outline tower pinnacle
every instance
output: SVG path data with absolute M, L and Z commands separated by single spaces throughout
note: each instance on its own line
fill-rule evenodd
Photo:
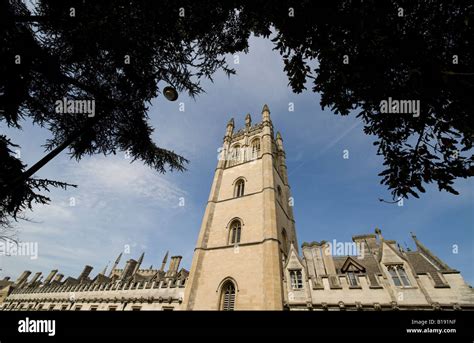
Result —
M 100 274 L 104 275 L 105 277 L 106 273 L 108 266 L 109 263 L 107 263 L 107 264 L 104 268 Z
M 114 269 L 115 270 L 119 263 L 122 256 L 122 254 L 121 252 L 115 261 L 113 266 L 111 270 L 110 269 L 109 277 L 111 277 L 113 273 Z
M 262 122 L 265 123 L 271 123 L 270 115 L 270 111 L 268 106 L 269 105 L 265 104 L 262 110 Z
M 279 151 L 283 151 L 283 140 L 279 131 L 278 131 L 276 135 L 276 140 L 277 146 Z
M 224 139 L 225 141 L 230 139 L 232 136 L 234 128 L 234 120 L 235 119 L 231 118 L 228 123 L 227 125 L 226 132 Z
M 160 270 L 160 271 L 164 271 L 167 261 L 169 252 L 167 251 L 163 259 L 162 264 Z
M 139 269 L 143 261 L 144 256 L 144 252 L 142 252 L 141 256 L 140 256 L 134 269 L 132 275 L 136 274 L 136 273 Z
M 250 128 L 251 126 L 251 118 L 250 114 L 247 114 L 245 118 L 245 122 L 246 128 Z

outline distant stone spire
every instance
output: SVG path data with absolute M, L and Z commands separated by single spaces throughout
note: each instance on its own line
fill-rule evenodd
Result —
M 404 242 L 405 248 L 406 251 L 408 252 L 412 251 L 411 250 L 407 244 L 408 243 Z
M 265 123 L 271 123 L 270 115 L 270 111 L 268 106 L 269 105 L 265 104 L 262 110 L 262 122 Z
M 136 273 L 139 269 L 143 261 L 144 257 L 144 251 L 139 258 L 136 265 L 134 270 L 132 274 L 132 275 L 136 274 Z
M 122 256 L 122 253 L 120 253 L 115 262 L 109 274 L 109 277 L 111 277 L 114 271 L 118 265 Z
M 282 151 L 283 149 L 283 142 L 280 132 L 278 131 L 276 135 L 276 142 L 278 150 Z
M 160 271 L 164 271 L 164 269 L 166 265 L 168 257 L 169 251 L 167 251 L 163 259 L 162 264 L 160 270 Z
M 45 280 L 44 282 L 46 286 L 48 284 L 53 280 L 53 277 L 57 274 L 58 270 L 56 269 L 54 270 L 52 270 Z
M 397 243 L 397 247 L 399 251 L 399 252 L 403 253 L 404 251 L 404 249 L 400 246 L 401 245 Z
M 106 273 L 108 266 L 109 263 L 107 263 L 103 270 L 100 274 L 101 274 L 105 276 L 106 274 Z
M 38 283 L 39 278 L 40 278 L 42 273 L 40 272 L 36 272 L 34 276 L 30 282 L 30 285 L 34 285 L 37 281 Z

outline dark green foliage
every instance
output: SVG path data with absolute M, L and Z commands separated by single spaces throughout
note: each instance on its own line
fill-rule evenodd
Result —
M 69 184 L 62 182 L 45 179 L 30 178 L 16 187 L 13 191 L 2 195 L 2 201 L 0 205 L 0 226 L 7 227 L 10 225 L 9 216 L 15 219 L 26 209 L 32 209 L 33 203 L 46 204 L 51 200 L 48 197 L 34 192 L 44 191 L 49 192 L 50 187 L 59 187 L 65 189 L 69 186 L 76 187 L 75 185 Z M 12 148 L 18 147 L 3 135 L 0 135 L 0 161 L 2 161 L 2 166 L 0 169 L 0 185 L 4 185 L 10 180 L 14 179 L 23 173 L 26 166 L 16 157 Z
M 280 11 L 269 6 L 254 5 L 246 15 L 263 19 L 259 26 L 263 34 L 270 25 L 275 28 L 274 46 L 281 52 L 292 89 L 298 93 L 304 90 L 307 79 L 313 80 L 313 91 L 321 93 L 321 107 L 328 107 L 337 114 L 347 115 L 354 109 L 363 121 L 365 133 L 375 136 L 379 154 L 383 156 L 386 168 L 380 175 L 383 183 L 391 189 L 394 199 L 411 195 L 417 197 L 419 192 L 424 192 L 423 184 L 435 182 L 441 190 L 458 194 L 452 185 L 456 178 L 466 178 L 474 175 L 472 148 L 474 133 L 474 71 L 473 44 L 474 7 L 470 1 L 351 1 L 331 1 L 324 5 L 311 1 L 292 2 L 281 6 Z M 389 98 L 404 100 L 419 100 L 421 107 L 420 116 L 380 113 L 380 102 Z M 294 9 L 294 19 L 283 12 L 290 7 Z M 309 67 L 315 59 L 319 63 L 314 70 Z M 345 57 L 350 61 L 344 65 Z M 458 63 L 453 63 L 457 55 Z
M 169 85 L 194 97 L 202 91 L 200 80 L 210 78 L 218 70 L 224 70 L 229 75 L 235 72 L 225 63 L 224 55 L 247 51 L 250 33 L 272 38 L 276 48 L 282 55 L 291 88 L 298 93 L 306 89 L 307 81 L 313 81 L 312 91 L 321 93 L 321 106 L 344 116 L 355 110 L 364 124 L 365 133 L 374 135 L 379 154 L 383 156 L 385 168 L 380 174 L 383 183 L 392 191 L 394 199 L 424 192 L 424 184 L 436 183 L 440 189 L 457 194 L 452 185 L 456 178 L 465 178 L 474 175 L 472 150 L 474 121 L 474 77 L 472 48 L 474 9 L 469 1 L 330 1 L 325 4 L 306 0 L 294 2 L 250 1 L 226 1 L 218 3 L 210 1 L 98 1 L 64 0 L 60 1 L 38 1 L 36 17 L 32 18 L 26 7 L 14 1 L 0 3 L 0 68 L 0 120 L 12 127 L 20 127 L 21 120 L 28 119 L 52 132 L 52 137 L 46 144 L 48 151 L 67 146 L 72 157 L 78 160 L 85 155 L 115 153 L 119 150 L 129 151 L 134 160 L 139 160 L 160 172 L 185 169 L 186 160 L 172 151 L 159 147 L 150 139 L 153 129 L 148 122 L 148 107 L 152 99 L 160 97 L 158 83 Z M 11 153 L 9 141 L 3 136 L 0 154 L 2 218 L 16 214 L 33 202 L 45 203 L 48 199 L 34 193 L 35 189 L 63 184 L 39 183 Z M 96 117 L 55 113 L 54 103 L 61 98 L 96 100 Z M 420 100 L 420 116 L 380 113 L 380 102 L 389 98 L 403 100 Z M 14 64 L 16 54 L 21 56 L 22 64 Z M 71 7 L 76 16 L 70 17 Z
M 66 142 L 70 155 L 78 160 L 84 156 L 101 153 L 106 155 L 128 150 L 133 160 L 139 160 L 162 173 L 167 169 L 183 171 L 188 160 L 171 151 L 157 146 L 151 139 L 153 129 L 148 122 L 148 110 L 151 100 L 159 96 L 158 82 L 171 85 L 181 92 L 186 92 L 193 97 L 203 91 L 200 85 L 200 79 L 210 78 L 215 71 L 222 70 L 229 74 L 234 73 L 225 62 L 223 54 L 246 50 L 249 31 L 243 31 L 232 3 L 227 6 L 216 6 L 213 2 L 199 3 L 192 1 L 184 3 L 185 17 L 179 17 L 179 7 L 169 2 L 143 1 L 133 4 L 129 1 L 39 1 L 35 18 L 20 2 L 1 2 L 1 70 L 0 119 L 10 126 L 19 127 L 22 119 L 28 118 L 35 123 L 52 131 L 52 138 L 46 142 L 46 149 L 52 150 Z M 15 169 L 18 174 L 5 173 L 0 189 L 3 207 L 1 216 L 12 215 L 14 219 L 20 210 L 34 202 L 44 203 L 48 200 L 33 191 L 42 185 L 31 179 L 22 166 Z M 89 118 L 85 115 L 55 113 L 55 102 L 64 98 L 95 100 L 95 118 Z M 21 64 L 15 64 L 16 55 L 21 55 Z M 72 7 L 76 16 L 70 17 Z M 5 149 L 1 154 L 10 156 Z M 10 206 L 14 201 L 18 201 L 14 207 Z

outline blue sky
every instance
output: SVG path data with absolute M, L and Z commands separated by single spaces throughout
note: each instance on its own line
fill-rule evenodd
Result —
M 350 241 L 353 235 L 371 233 L 379 226 L 385 238 L 397 240 L 403 246 L 415 247 L 409 233 L 414 232 L 422 242 L 450 266 L 461 271 L 468 282 L 473 285 L 474 273 L 472 265 L 474 246 L 473 233 L 474 221 L 473 180 L 460 180 L 455 184 L 460 196 L 439 192 L 435 186 L 429 186 L 422 198 L 406 200 L 403 206 L 380 203 L 377 198 L 391 199 L 390 193 L 380 184 L 378 174 L 382 170 L 382 159 L 376 155 L 373 138 L 362 133 L 362 124 L 353 116 L 342 117 L 320 108 L 318 95 L 308 91 L 298 95 L 291 93 L 279 54 L 272 50 L 271 42 L 252 37 L 249 54 L 239 55 L 239 64 L 233 65 L 238 74 L 229 79 L 222 72 L 215 75 L 214 83 L 202 83 L 206 92 L 194 100 L 181 93 L 177 102 L 169 102 L 160 97 L 154 101 L 150 109 L 150 120 L 155 129 L 154 138 L 158 145 L 175 151 L 191 160 L 187 172 L 159 174 L 137 162 L 130 164 L 124 153 L 106 157 L 96 156 L 85 158 L 78 163 L 64 153 L 46 166 L 36 175 L 79 184 L 77 189 L 51 191 L 51 205 L 35 207 L 34 212 L 26 214 L 33 222 L 18 222 L 18 237 L 25 242 L 38 242 L 39 256 L 35 261 L 25 256 L 0 256 L 0 279 L 7 275 L 16 278 L 25 269 L 46 273 L 56 268 L 66 275 L 78 276 L 85 264 L 95 266 L 92 275 L 100 271 L 128 245 L 131 253 L 122 259 L 135 258 L 145 251 L 144 267 L 160 265 L 163 256 L 168 249 L 171 255 L 183 255 L 182 266 L 189 269 L 202 218 L 227 121 L 234 116 L 237 128 L 243 126 L 246 113 L 251 113 L 254 122 L 260 121 L 263 104 L 269 105 L 274 126 L 282 134 L 286 151 L 289 179 L 295 201 L 294 212 L 299 243 L 316 240 Z M 15 143 L 20 144 L 22 159 L 30 165 L 45 154 L 41 146 L 49 135 L 48 131 L 23 122 L 23 131 L 1 128 Z M 294 112 L 288 112 L 289 103 L 294 103 Z M 76 206 L 70 206 L 70 197 L 75 197 Z M 186 206 L 179 206 L 179 198 L 184 198 Z M 349 152 L 349 159 L 342 158 L 346 148 Z M 184 104 L 185 110 L 179 111 L 180 102 Z M 455 244 L 458 252 L 452 252 Z M 233 64 L 233 55 L 228 60 Z

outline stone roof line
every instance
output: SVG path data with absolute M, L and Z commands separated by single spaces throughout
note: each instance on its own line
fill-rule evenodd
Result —
M 144 251 L 140 256 L 138 260 L 130 259 L 127 261 L 123 269 L 117 268 L 124 253 L 120 253 L 110 271 L 108 277 L 106 274 L 107 266 L 93 278 L 89 277 L 93 267 L 86 264 L 83 270 L 77 278 L 69 276 L 63 281 L 63 274 L 58 274 L 58 270 L 52 270 L 46 279 L 42 282 L 41 272 L 36 273 L 29 282 L 28 278 L 31 273 L 30 271 L 24 271 L 15 282 L 9 281 L 9 278 L 0 281 L 6 285 L 7 283 L 15 288 L 17 292 L 26 291 L 42 288 L 58 288 L 58 290 L 72 286 L 100 284 L 114 284 L 118 282 L 125 283 L 148 283 L 164 281 L 165 286 L 168 282 L 173 283 L 179 280 L 185 280 L 189 273 L 186 269 L 182 268 L 179 271 L 179 265 L 183 256 L 172 256 L 170 260 L 168 271 L 164 271 L 168 258 L 169 252 L 166 252 L 160 269 L 141 269 L 140 267 L 144 258 Z

